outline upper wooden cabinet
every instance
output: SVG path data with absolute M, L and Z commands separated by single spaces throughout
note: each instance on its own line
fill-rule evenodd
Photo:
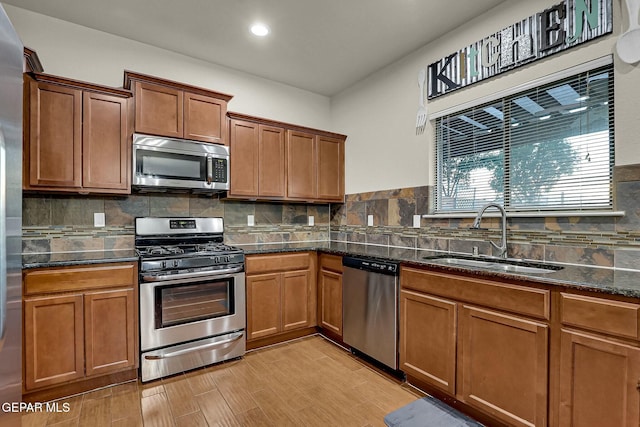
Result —
M 301 199 L 315 201 L 335 201 L 342 202 L 344 198 L 344 138 L 333 137 L 290 129 L 287 133 L 287 163 L 288 167 L 287 188 L 287 196 L 291 199 Z
M 345 136 L 235 113 L 229 113 L 230 141 L 230 162 L 231 188 L 228 194 L 230 198 L 244 198 L 270 200 L 293 200 L 313 202 L 344 202 L 344 152 Z
M 344 143 L 344 139 L 330 137 L 319 135 L 317 139 L 316 155 L 317 155 L 317 199 L 336 201 L 343 201 L 344 197 L 344 162 L 344 152 L 345 148 Z
M 134 92 L 135 102 L 135 132 L 156 135 L 194 140 L 210 143 L 227 144 L 226 114 L 228 102 L 232 96 L 176 82 L 142 74 L 125 71 L 125 87 L 130 89 Z
M 316 139 L 314 134 L 292 130 L 288 130 L 286 139 L 288 173 L 287 186 L 287 196 L 290 198 L 299 198 L 309 200 L 314 200 L 317 196 L 317 168 Z
M 130 91 L 105 87 L 43 74 L 31 74 L 32 77 L 25 75 L 24 158 L 24 173 L 23 186 L 24 190 L 126 194 L 130 192 L 131 122 L 129 109 Z
M 231 172 L 230 195 L 242 197 L 284 198 L 285 194 L 285 134 L 284 129 L 241 120 L 230 120 L 230 154 Z

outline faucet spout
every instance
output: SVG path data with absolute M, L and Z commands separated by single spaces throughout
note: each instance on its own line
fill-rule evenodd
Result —
M 499 209 L 501 216 L 501 241 L 499 245 L 492 241 L 489 241 L 493 247 L 499 251 L 498 257 L 507 258 L 507 231 L 506 216 L 506 212 L 502 205 L 493 202 L 485 205 L 480 209 L 477 215 L 471 228 L 479 229 L 484 212 L 489 208 L 493 207 Z

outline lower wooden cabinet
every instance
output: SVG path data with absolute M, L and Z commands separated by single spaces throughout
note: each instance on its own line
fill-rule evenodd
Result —
M 544 426 L 548 424 L 547 417 L 548 357 L 549 327 L 541 323 L 493 311 L 463 305 L 460 323 L 461 360 L 459 364 L 461 387 L 459 394 L 464 402 L 479 409 L 513 426 Z
M 276 334 L 282 330 L 281 324 L 282 312 L 281 306 L 282 294 L 282 276 L 279 272 L 270 274 L 254 275 L 247 275 L 246 279 L 247 299 L 247 339 L 254 339 Z
M 342 257 L 340 256 L 325 254 L 321 254 L 319 258 L 318 291 L 318 308 L 319 326 L 324 330 L 336 335 L 337 338 L 342 338 Z
M 134 293 L 132 289 L 88 293 L 84 295 L 85 347 L 85 372 L 87 376 L 99 374 L 105 374 L 135 365 L 136 358 L 134 340 L 135 335 L 134 328 L 136 323 L 134 317 Z
M 400 310 L 401 314 L 400 329 L 400 369 L 418 379 L 434 386 L 451 395 L 456 393 L 456 351 L 457 329 L 457 302 L 410 291 L 402 290 L 400 296 Z
M 512 426 L 548 426 L 548 407 L 550 326 L 546 321 L 525 317 L 520 313 L 531 313 L 543 320 L 548 314 L 549 291 L 514 284 L 405 267 L 401 268 L 400 319 L 400 367 L 407 375 L 408 381 L 418 383 L 452 399 L 489 421 Z
M 26 393 L 49 387 L 137 368 L 137 266 L 133 263 L 53 268 L 28 270 L 24 271 L 25 295 L 23 299 L 24 309 L 24 386 Z
M 310 300 L 314 289 L 310 270 L 301 270 L 303 271 L 287 272 L 282 274 L 282 330 L 287 331 L 312 326 L 316 326 L 311 324 L 314 310 Z
M 602 336 L 563 329 L 561 333 L 560 372 L 560 392 L 559 425 L 564 426 L 589 427 L 638 427 L 640 419 L 640 348 L 617 342 Z
M 316 326 L 316 283 L 315 279 L 316 269 L 316 253 L 299 253 L 260 255 L 247 255 L 246 260 L 247 315 L 247 341 L 269 337 L 273 337 L 287 332 L 299 330 Z
M 24 383 L 27 390 L 58 384 L 84 377 L 84 337 L 83 298 L 81 294 L 30 298 L 24 300 L 24 324 L 25 374 Z

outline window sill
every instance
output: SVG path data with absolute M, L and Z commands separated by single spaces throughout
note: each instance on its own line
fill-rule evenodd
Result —
M 509 218 L 534 218 L 557 217 L 625 217 L 625 211 L 534 211 L 512 212 L 507 211 L 506 216 Z M 463 218 L 474 218 L 477 216 L 477 212 L 452 212 L 450 213 L 426 214 L 421 218 L 434 219 Z M 485 212 L 482 218 L 491 217 L 499 217 L 501 216 L 499 212 Z

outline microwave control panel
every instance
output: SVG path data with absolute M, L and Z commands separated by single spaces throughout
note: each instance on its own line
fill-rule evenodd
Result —
M 227 182 L 227 159 L 213 159 L 213 165 L 212 178 L 213 182 L 219 182 L 223 183 Z

